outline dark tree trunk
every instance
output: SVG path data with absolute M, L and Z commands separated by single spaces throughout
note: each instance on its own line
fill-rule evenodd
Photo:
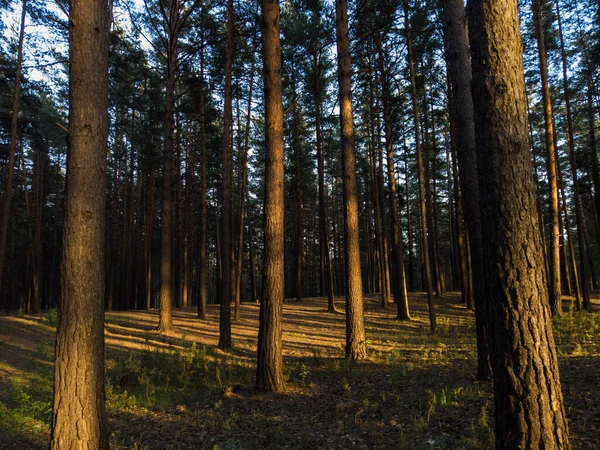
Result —
M 453 114 L 456 132 L 457 160 L 460 172 L 460 185 L 464 200 L 465 220 L 468 238 L 467 245 L 471 271 L 468 280 L 472 285 L 475 307 L 478 363 L 476 376 L 477 380 L 488 380 L 491 375 L 488 345 L 488 321 L 486 292 L 482 256 L 482 237 L 479 199 L 478 170 L 474 123 L 473 100 L 471 93 L 471 67 L 465 10 L 463 0 L 445 0 L 443 13 L 444 31 L 446 35 L 447 49 L 448 73 L 452 89 Z
M 557 359 L 552 330 L 546 277 L 543 268 L 542 242 L 537 223 L 536 206 L 528 141 L 527 118 L 521 40 L 516 0 L 486 0 L 469 4 L 469 28 L 473 66 L 473 92 L 478 160 L 485 277 L 490 319 L 490 347 L 494 372 L 495 426 L 496 448 L 534 448 L 557 449 L 569 448 L 568 429 L 562 398 Z
M 17 59 L 11 116 L 11 121 L 8 164 L 6 188 L 4 196 L 2 200 L 2 214 L 0 214 L 0 295 L 2 295 L 2 286 L 8 229 L 10 211 L 12 196 L 17 138 L 20 90 L 22 74 L 23 46 L 25 30 L 25 23 L 27 12 L 27 0 L 23 0 L 21 13 L 19 34 L 17 52 Z
M 168 19 L 166 25 L 168 29 L 167 58 L 166 93 L 165 136 L 163 162 L 163 181 L 161 227 L 160 293 L 160 304 L 158 332 L 168 332 L 173 329 L 172 310 L 174 297 L 173 286 L 173 229 L 174 225 L 173 216 L 175 206 L 174 201 L 173 181 L 174 149 L 174 126 L 175 78 L 177 66 L 178 35 L 176 31 L 179 20 L 179 7 L 178 0 L 169 0 L 165 6 L 161 6 L 164 14 Z
M 281 56 L 279 14 L 279 5 L 277 0 L 262 0 L 263 34 L 264 97 L 265 101 L 265 145 L 266 155 L 264 204 L 265 212 L 264 239 L 263 292 L 260 311 L 256 381 L 256 390 L 263 392 L 279 392 L 286 389 L 283 374 L 282 341 L 282 329 L 284 290 L 284 163 L 283 118 L 281 70 Z
M 227 44 L 225 68 L 225 87 L 224 100 L 222 152 L 222 183 L 221 190 L 222 202 L 221 227 L 221 254 L 222 276 L 219 288 L 221 292 L 219 338 L 219 348 L 223 350 L 231 349 L 231 305 L 233 284 L 232 275 L 233 267 L 232 263 L 233 253 L 232 225 L 233 221 L 233 179 L 232 128 L 232 71 L 234 35 L 234 17 L 233 0 L 228 0 L 227 13 Z
M 235 286 L 235 312 L 234 316 L 237 321 L 240 317 L 242 266 L 244 239 L 244 222 L 247 192 L 247 177 L 248 155 L 250 133 L 254 79 L 255 65 L 255 59 L 254 55 L 256 51 L 258 40 L 255 32 L 253 39 L 252 52 L 252 59 L 250 73 L 248 100 L 244 139 L 244 146 L 240 164 L 240 175 L 238 197 L 238 249 Z
M 329 245 L 329 238 L 328 234 L 326 196 L 324 178 L 324 166 L 323 141 L 321 121 L 322 97 L 322 88 L 321 84 L 323 76 L 321 67 L 319 50 L 315 49 L 313 55 L 313 68 L 315 105 L 315 119 L 318 173 L 319 205 L 319 218 L 318 222 L 319 232 L 320 270 L 321 296 L 327 296 L 328 302 L 328 311 L 332 312 L 336 311 L 334 297 L 333 281 Z M 320 18 L 317 11 L 313 14 L 316 21 Z
M 398 207 L 396 188 L 395 166 L 392 137 L 393 132 L 392 127 L 392 123 L 390 99 L 390 90 L 389 81 L 384 62 L 384 55 L 380 36 L 377 41 L 379 57 L 379 67 L 382 89 L 382 96 L 384 127 L 386 146 L 388 180 L 389 198 L 391 221 L 391 235 L 393 268 L 392 277 L 394 281 L 394 295 L 397 306 L 397 318 L 400 320 L 410 320 L 410 316 L 409 309 L 404 266 L 404 251 L 400 226 L 400 211 Z
M 200 78 L 201 88 L 199 104 L 199 135 L 200 157 L 200 187 L 199 236 L 198 287 L 198 318 L 202 320 L 206 320 L 207 275 L 207 268 L 208 270 L 206 251 L 207 240 L 206 236 L 207 228 L 207 166 L 205 119 L 205 92 L 204 69 L 204 46 L 200 51 Z
M 353 360 L 365 358 L 367 353 L 364 325 L 363 310 L 362 279 L 360 261 L 359 226 L 355 158 L 355 149 L 351 91 L 351 64 L 348 25 L 348 0 L 336 0 L 336 28 L 338 63 L 339 97 L 341 130 L 343 186 L 344 238 L 346 285 L 346 357 Z
M 419 185 L 421 223 L 421 254 L 424 268 L 425 284 L 427 295 L 428 306 L 431 331 L 435 333 L 436 327 L 436 320 L 433 299 L 433 294 L 431 274 L 431 269 L 427 231 L 427 209 L 425 203 L 425 182 L 423 172 L 423 161 L 422 156 L 417 94 L 416 85 L 416 77 L 413 58 L 412 47 L 412 32 L 410 26 L 408 0 L 404 0 L 405 28 L 407 40 L 407 54 L 410 78 L 410 92 L 412 103 L 412 109 L 415 138 L 417 169 Z
M 69 132 L 62 263 L 62 292 L 58 315 L 57 338 L 55 349 L 54 398 L 51 445 L 52 450 L 72 448 L 107 449 L 109 445 L 106 421 L 104 380 L 104 296 L 105 186 L 108 128 L 108 54 L 110 11 L 107 1 L 72 0 L 70 10 L 69 40 L 70 60 Z

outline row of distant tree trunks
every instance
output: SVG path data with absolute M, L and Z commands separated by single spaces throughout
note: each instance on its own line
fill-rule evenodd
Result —
M 158 305 L 159 283 L 157 211 L 155 185 L 159 168 L 151 167 L 135 181 L 133 176 L 136 166 L 134 149 L 114 144 L 114 174 L 107 249 L 107 309 L 149 308 Z M 419 261 L 421 239 L 415 239 L 410 219 L 412 202 L 407 192 L 396 201 L 389 195 L 389 209 L 385 208 L 385 192 L 395 190 L 396 184 L 383 185 L 383 148 L 375 143 L 377 125 L 369 136 L 374 150 L 369 158 L 373 183 L 362 186 L 361 257 L 365 293 L 381 293 L 383 304 L 390 304 L 392 297 L 390 278 L 395 280 L 404 277 L 399 272 L 390 277 L 390 271 L 407 263 L 406 286 L 408 290 L 426 290 L 425 264 Z M 198 196 L 190 177 L 194 170 L 186 170 L 185 184 L 180 169 L 183 156 L 186 165 L 195 166 L 187 134 L 190 126 L 175 120 L 173 180 L 174 189 L 172 279 L 173 302 L 176 307 L 198 305 L 200 297 L 219 302 L 221 257 L 215 242 L 206 262 L 199 254 L 208 250 L 198 242 L 206 238 L 206 232 L 195 233 L 197 221 L 192 212 Z M 342 202 L 340 189 L 332 191 L 332 202 L 319 201 L 319 231 L 315 222 L 303 225 L 302 192 L 296 158 L 294 180 L 294 230 L 286 246 L 286 298 L 329 294 L 328 280 L 332 280 L 335 295 L 345 294 L 343 255 Z M 436 295 L 443 295 L 447 283 L 450 289 L 462 289 L 464 302 L 472 306 L 472 251 L 469 238 L 464 234 L 458 175 L 454 157 L 446 172 L 454 183 L 448 185 L 451 211 L 449 252 L 440 251 L 435 158 L 428 155 L 431 148 L 436 149 L 435 119 L 426 104 L 422 114 L 425 191 L 432 281 Z M 561 292 L 575 295 L 577 306 L 589 306 L 589 290 L 597 287 L 591 243 L 579 189 L 572 190 L 575 196 L 578 246 L 581 255 L 578 269 L 561 172 L 556 157 L 546 158 L 550 183 L 552 229 L 546 266 L 552 289 L 553 313 L 561 312 L 556 306 Z M 31 250 L 23 261 L 25 266 L 9 267 L 7 281 L 2 287 L 5 308 L 33 312 L 56 305 L 58 296 L 57 267 L 53 262 L 60 252 L 58 231 L 51 236 L 43 235 L 42 222 L 45 191 L 42 178 L 45 153 L 40 151 L 35 159 L 31 200 L 27 199 Z M 252 222 L 261 225 L 261 218 L 248 216 L 244 227 L 245 184 L 247 161 L 238 157 L 238 196 L 234 294 L 236 305 L 243 299 L 255 302 L 260 296 L 260 278 L 255 266 L 262 263 L 261 253 L 253 251 L 254 242 L 244 238 L 245 227 L 250 236 Z M 406 205 L 408 251 L 394 251 L 403 241 L 394 243 L 396 224 L 400 211 L 393 212 L 394 204 L 400 201 Z M 386 54 L 378 48 L 378 64 L 381 92 L 377 100 L 382 103 L 384 128 L 388 130 L 386 114 Z M 555 155 L 551 108 L 545 107 L 547 156 Z M 576 174 L 572 118 L 567 100 L 567 118 L 569 125 L 570 172 Z M 540 49 L 540 67 L 545 67 L 540 13 L 535 13 Z M 322 249 L 328 248 L 329 239 L 320 238 L 327 231 L 333 236 L 333 264 L 323 262 L 332 255 Z M 594 114 L 592 106 L 590 122 L 591 148 L 595 148 Z M 540 224 L 545 239 L 541 194 L 538 188 Z M 116 125 L 114 142 L 121 143 L 125 130 Z M 242 265 L 245 245 L 253 256 L 247 256 L 248 265 Z M 543 89 L 545 104 L 549 105 L 547 78 Z M 237 127 L 246 134 L 238 139 L 248 141 L 249 127 Z M 593 83 L 588 84 L 588 96 L 593 107 Z M 597 158 L 590 158 L 593 174 L 597 174 Z M 5 259 L 12 261 L 14 246 L 9 246 Z M 392 263 L 394 255 L 406 255 L 405 261 Z M 212 220 L 216 229 L 221 216 L 217 214 Z M 567 65 L 564 47 L 561 53 L 563 66 Z M 568 97 L 568 78 L 565 74 L 565 92 Z M 562 206 L 558 212 L 558 187 Z M 534 2 L 534 12 L 539 10 L 539 2 Z M 200 214 L 200 221 L 207 220 L 206 214 Z M 580 272 L 583 283 L 575 282 Z M 209 280 L 208 286 L 202 282 L 202 277 Z M 408 151 L 404 163 L 408 168 Z M 248 267 L 244 280 L 243 267 Z M 579 185 L 575 176 L 573 186 Z

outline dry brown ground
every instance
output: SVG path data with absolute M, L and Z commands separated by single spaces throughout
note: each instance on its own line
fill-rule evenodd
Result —
M 106 318 L 108 402 L 112 448 L 189 449 L 201 448 L 226 449 L 299 448 L 313 449 L 396 448 L 424 449 L 489 448 L 493 441 L 493 410 L 490 384 L 473 381 L 475 359 L 473 315 L 462 306 L 456 293 L 436 300 L 439 330 L 436 336 L 430 335 L 424 295 L 411 295 L 412 322 L 397 322 L 394 308 L 382 310 L 375 297 L 367 297 L 365 318 L 370 359 L 360 364 L 349 364 L 344 358 L 345 315 L 325 313 L 326 299 L 318 298 L 284 305 L 284 359 L 289 389 L 285 394 L 261 395 L 252 392 L 259 305 L 243 304 L 241 320 L 233 323 L 234 350 L 227 354 L 215 349 L 218 341 L 218 306 L 208 306 L 208 321 L 197 320 L 193 309 L 175 310 L 174 319 L 178 332 L 168 336 L 156 334 L 157 311 L 107 312 Z M 45 316 L 0 317 L 0 448 L 29 449 L 45 448 L 48 437 L 49 408 L 51 396 L 53 330 Z M 600 448 L 600 318 L 596 314 L 571 314 L 555 324 L 564 394 L 575 448 Z

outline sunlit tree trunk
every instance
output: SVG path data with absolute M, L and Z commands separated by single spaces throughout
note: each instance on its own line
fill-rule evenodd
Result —
M 280 18 L 278 0 L 262 0 L 263 38 L 264 93 L 265 107 L 265 153 L 266 157 L 264 201 L 265 205 L 263 284 L 259 326 L 256 380 L 256 390 L 264 392 L 279 392 L 285 390 L 285 383 L 283 375 L 282 336 L 283 305 L 285 288 L 284 275 L 284 154 L 282 88 L 281 71 Z
M 105 188 L 108 127 L 108 55 L 110 12 L 108 2 L 99 0 L 71 0 L 69 32 L 70 59 L 69 132 L 66 185 L 61 284 L 62 292 L 58 314 L 57 337 L 55 351 L 54 394 L 51 445 L 52 450 L 73 449 L 109 449 L 106 419 L 104 381 L 104 294 Z
M 341 130 L 343 186 L 344 238 L 346 285 L 346 357 L 353 360 L 365 358 L 367 354 L 366 340 L 364 328 L 362 282 L 360 260 L 359 227 L 356 174 L 355 165 L 355 149 L 351 91 L 351 64 L 348 25 L 348 0 L 336 0 L 336 28 L 338 63 L 339 97 Z
M 553 315 L 562 315 L 560 267 L 560 244 L 558 190 L 556 168 L 556 154 L 554 138 L 554 129 L 550 91 L 549 85 L 544 33 L 541 12 L 543 0 L 533 0 L 532 6 L 535 28 L 542 85 L 541 85 L 544 115 L 546 162 L 550 204 L 550 214 L 551 220 L 549 256 L 548 260 L 549 266 L 549 288 L 550 304 Z

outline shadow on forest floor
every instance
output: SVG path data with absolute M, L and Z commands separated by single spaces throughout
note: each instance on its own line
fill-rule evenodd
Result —
M 242 304 L 242 318 L 232 324 L 234 349 L 229 354 L 216 349 L 218 338 L 218 305 L 209 305 L 207 321 L 199 321 L 193 308 L 174 310 L 175 332 L 167 336 L 153 332 L 157 324 L 157 311 L 127 311 L 106 313 L 107 395 L 112 449 L 197 449 L 329 448 L 486 449 L 493 447 L 493 403 L 490 383 L 475 382 L 474 315 L 465 309 L 456 293 L 437 300 L 438 332 L 434 337 L 429 331 L 425 295 L 410 294 L 412 322 L 398 322 L 394 305 L 382 310 L 376 296 L 366 296 L 365 321 L 370 355 L 368 361 L 352 364 L 344 359 L 345 315 L 325 312 L 326 299 L 316 298 L 300 303 L 285 302 L 284 311 L 284 359 L 288 390 L 285 394 L 261 395 L 252 392 L 259 307 L 254 304 Z M 53 368 L 54 325 L 52 316 L 0 317 L 0 449 L 40 449 L 48 447 Z M 555 321 L 555 337 L 558 345 L 563 388 L 574 448 L 597 448 L 600 431 L 600 314 L 569 314 Z M 339 298 L 337 307 L 343 312 L 343 299 Z

